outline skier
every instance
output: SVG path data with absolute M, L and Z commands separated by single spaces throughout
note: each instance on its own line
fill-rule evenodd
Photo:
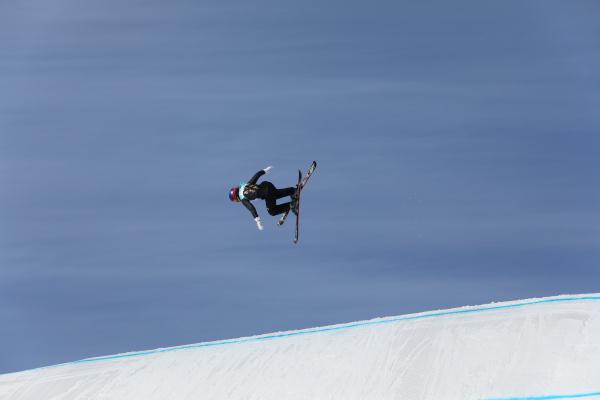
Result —
M 231 188 L 229 192 L 229 199 L 233 202 L 241 202 L 250 212 L 253 216 L 259 230 L 264 230 L 262 222 L 256 210 L 251 201 L 257 199 L 261 199 L 265 200 L 267 210 L 271 216 L 275 216 L 284 213 L 290 209 L 294 212 L 296 187 L 290 187 L 283 189 L 277 189 L 270 181 L 264 181 L 257 185 L 257 180 L 263 175 L 267 174 L 273 167 L 269 166 L 257 172 L 246 184 L 242 182 L 239 186 Z M 276 200 L 288 196 L 292 197 L 290 202 L 277 205 Z

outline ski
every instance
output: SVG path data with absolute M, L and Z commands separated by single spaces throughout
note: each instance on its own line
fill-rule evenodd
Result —
M 300 189 L 302 189 L 309 179 L 316 168 L 317 164 L 316 161 L 313 161 L 310 166 L 306 174 L 300 183 Z
M 291 206 L 280 218 L 277 223 L 280 227 L 285 222 L 291 210 Z M 299 174 L 297 183 L 296 188 L 296 194 L 295 192 L 294 197 L 299 191 L 300 185 L 302 181 L 302 174 L 300 170 L 299 169 Z
M 296 192 L 295 197 L 298 196 L 300 192 L 309 179 L 316 167 L 316 163 L 314 160 L 307 172 L 307 173 L 303 178 L 300 170 L 298 180 L 296 187 Z M 283 214 L 280 218 L 277 223 L 280 227 L 285 222 L 289 214 L 293 210 L 290 209 Z M 298 198 L 296 198 L 296 204 L 298 204 Z
M 299 240 L 299 234 L 300 212 L 300 200 L 301 192 L 316 168 L 317 164 L 316 161 L 313 161 L 310 166 L 306 174 L 299 184 L 297 189 L 296 198 L 295 208 L 294 212 L 296 216 L 295 236 L 293 241 L 296 245 Z

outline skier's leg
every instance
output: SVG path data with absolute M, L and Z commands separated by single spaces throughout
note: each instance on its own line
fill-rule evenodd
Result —
M 267 209 L 270 215 L 275 216 L 283 213 L 289 210 L 290 208 L 290 202 L 286 203 L 278 205 L 277 206 L 274 202 L 270 205 L 272 206 L 267 205 Z
M 295 202 L 296 200 L 294 196 L 295 196 L 297 188 L 295 187 L 290 187 L 282 189 L 277 189 L 277 198 L 279 199 L 285 197 L 291 197 L 291 202 L 288 202 L 281 205 L 286 207 L 286 210 L 295 208 Z
M 295 196 L 297 188 L 295 187 L 289 187 L 287 188 L 281 189 L 277 189 L 277 198 L 290 197 L 291 197 L 291 201 L 283 204 L 281 206 L 286 208 L 286 210 L 295 208 L 295 203 L 296 199 Z
M 281 214 L 285 212 L 290 208 L 290 204 L 288 203 L 277 205 L 276 202 L 277 198 L 285 197 L 285 195 L 280 196 L 280 192 L 288 193 L 284 190 L 280 191 L 281 190 L 276 189 L 274 185 L 267 181 L 263 181 L 260 186 L 264 193 L 264 197 L 266 204 L 267 210 L 269 214 L 273 216 Z
M 292 196 L 295 194 L 296 188 L 294 187 L 287 187 L 289 188 L 280 189 L 276 189 L 276 198 L 278 199 L 289 196 L 291 197 Z
M 273 216 L 281 214 L 287 211 L 290 207 L 290 202 L 278 205 L 276 204 L 276 200 L 277 200 L 275 196 L 270 196 L 265 199 L 268 213 Z

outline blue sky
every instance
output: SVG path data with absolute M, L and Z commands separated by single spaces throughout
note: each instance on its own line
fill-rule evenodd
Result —
M 596 1 L 454 2 L 261 1 L 205 2 L 26 0 L 0 4 L 0 373 L 101 355 L 501 300 L 570 293 L 598 292 L 600 279 L 600 113 L 600 6 Z M 262 204 L 255 204 L 267 227 L 259 233 L 248 211 L 227 201 L 227 189 L 269 164 L 275 166 L 267 178 L 278 186 L 289 186 L 314 158 L 320 164 L 304 195 L 301 244 L 294 247 L 292 223 L 279 229 Z

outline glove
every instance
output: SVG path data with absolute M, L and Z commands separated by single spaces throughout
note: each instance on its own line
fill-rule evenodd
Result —
M 264 227 L 261 221 L 260 217 L 257 217 L 254 219 L 257 225 L 258 229 L 262 231 L 264 228 Z
M 263 169 L 263 170 L 265 173 L 266 174 L 270 173 L 269 172 L 272 168 L 272 166 L 269 166 Z

